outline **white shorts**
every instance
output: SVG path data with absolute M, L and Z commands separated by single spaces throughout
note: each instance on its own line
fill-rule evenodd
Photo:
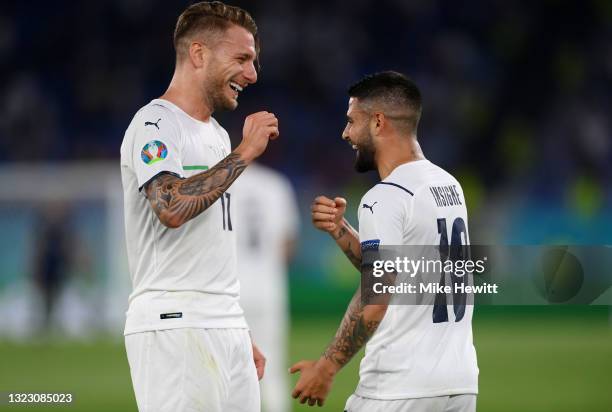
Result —
M 227 412 L 260 412 L 260 395 L 256 369 L 254 364 L 250 337 L 247 329 L 209 329 L 182 328 L 136 333 L 125 336 L 126 348 L 136 400 L 140 412 L 180 412 L 184 411 Z
M 469 394 L 421 398 L 404 399 L 394 400 L 379 400 L 366 398 L 353 394 L 348 399 L 345 406 L 345 412 L 475 412 L 477 395 Z

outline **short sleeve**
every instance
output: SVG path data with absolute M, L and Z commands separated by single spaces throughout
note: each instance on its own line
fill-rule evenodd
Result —
M 399 245 L 403 244 L 403 237 L 405 213 L 405 200 L 402 193 L 396 193 L 388 188 L 377 186 L 369 191 L 362 199 L 360 204 L 358 213 L 359 223 L 359 236 L 362 249 L 374 248 L 377 249 L 379 245 Z
M 159 105 L 154 105 L 143 108 L 134 119 L 133 139 L 132 166 L 137 178 L 139 190 L 154 177 L 163 172 L 170 173 L 182 178 L 182 149 L 180 128 L 173 113 L 169 110 Z

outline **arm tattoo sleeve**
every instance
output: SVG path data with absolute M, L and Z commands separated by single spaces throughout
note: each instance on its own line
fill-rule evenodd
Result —
M 347 233 L 347 229 L 343 226 L 340 230 L 338 234 L 334 236 L 333 235 L 334 240 L 337 240 L 341 238 Z
M 247 163 L 236 153 L 232 153 L 208 171 L 198 174 L 186 179 L 181 179 L 168 174 L 163 174 L 156 178 L 145 188 L 147 196 L 156 214 L 163 223 L 167 223 L 171 227 L 176 227 L 200 214 L 216 201 L 230 186 L 246 167 Z
M 364 316 L 364 308 L 361 297 L 361 288 L 359 288 L 353 297 L 342 320 L 341 324 L 335 336 L 323 354 L 325 358 L 330 360 L 342 367 L 362 348 L 374 333 L 382 320 L 367 320 Z
M 359 248 L 360 246 L 358 238 L 351 227 L 347 228 L 347 223 L 344 221 L 343 225 L 339 231 L 338 234 L 333 236 L 340 248 L 354 266 L 359 270 L 361 270 L 361 257 L 357 255 L 353 249 L 355 247 Z M 351 235 L 352 233 L 354 239 L 340 240 L 347 234 Z
M 355 255 L 355 254 L 352 249 L 352 243 L 354 242 L 349 241 L 347 245 L 347 247 L 342 249 L 344 253 L 355 267 L 358 269 L 361 269 L 361 258 Z

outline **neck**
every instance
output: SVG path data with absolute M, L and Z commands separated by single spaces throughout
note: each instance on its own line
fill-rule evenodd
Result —
M 168 88 L 164 94 L 160 98 L 169 101 L 177 106 L 190 116 L 201 121 L 208 121 L 213 112 L 209 103 L 200 88 L 193 86 L 197 85 L 197 81 L 178 66 L 177 66 L 172 79 Z
M 395 143 L 393 144 L 385 144 L 384 150 L 381 151 L 377 150 L 376 161 L 378 173 L 381 180 L 384 180 L 394 169 L 403 164 L 414 161 L 426 159 L 415 136 L 412 136 L 408 138 L 403 137 L 392 139 L 385 143 L 391 143 L 391 140 Z

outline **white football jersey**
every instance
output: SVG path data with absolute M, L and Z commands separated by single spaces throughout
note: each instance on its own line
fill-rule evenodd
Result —
M 247 328 L 239 302 L 239 284 L 236 272 L 236 241 L 232 218 L 235 214 L 235 203 L 231 199 L 232 187 L 201 214 L 177 228 L 167 228 L 159 221 L 142 189 L 144 185 L 160 173 L 171 173 L 183 179 L 211 168 L 232 151 L 228 133 L 211 117 L 208 123 L 194 119 L 169 101 L 156 98 L 137 112 L 127 130 L 121 148 L 121 169 L 124 197 L 126 239 L 129 265 L 133 288 L 129 301 L 125 334 L 154 330 L 185 327 L 220 328 Z
M 464 306 L 465 311 L 462 317 L 456 317 L 452 305 L 444 306 L 435 310 L 445 309 L 443 321 L 433 315 L 434 305 L 390 304 L 379 327 L 365 347 L 365 355 L 360 364 L 360 378 L 356 394 L 363 397 L 386 400 L 441 396 L 457 394 L 476 394 L 478 390 L 478 370 L 471 326 L 473 306 Z M 371 246 L 373 242 L 383 245 L 441 245 L 441 235 L 440 229 L 450 232 L 455 223 L 459 229 L 463 244 L 470 244 L 467 229 L 467 213 L 462 188 L 455 178 L 439 167 L 426 160 L 419 160 L 400 165 L 385 179 L 367 192 L 359 204 L 359 235 L 362 248 Z

